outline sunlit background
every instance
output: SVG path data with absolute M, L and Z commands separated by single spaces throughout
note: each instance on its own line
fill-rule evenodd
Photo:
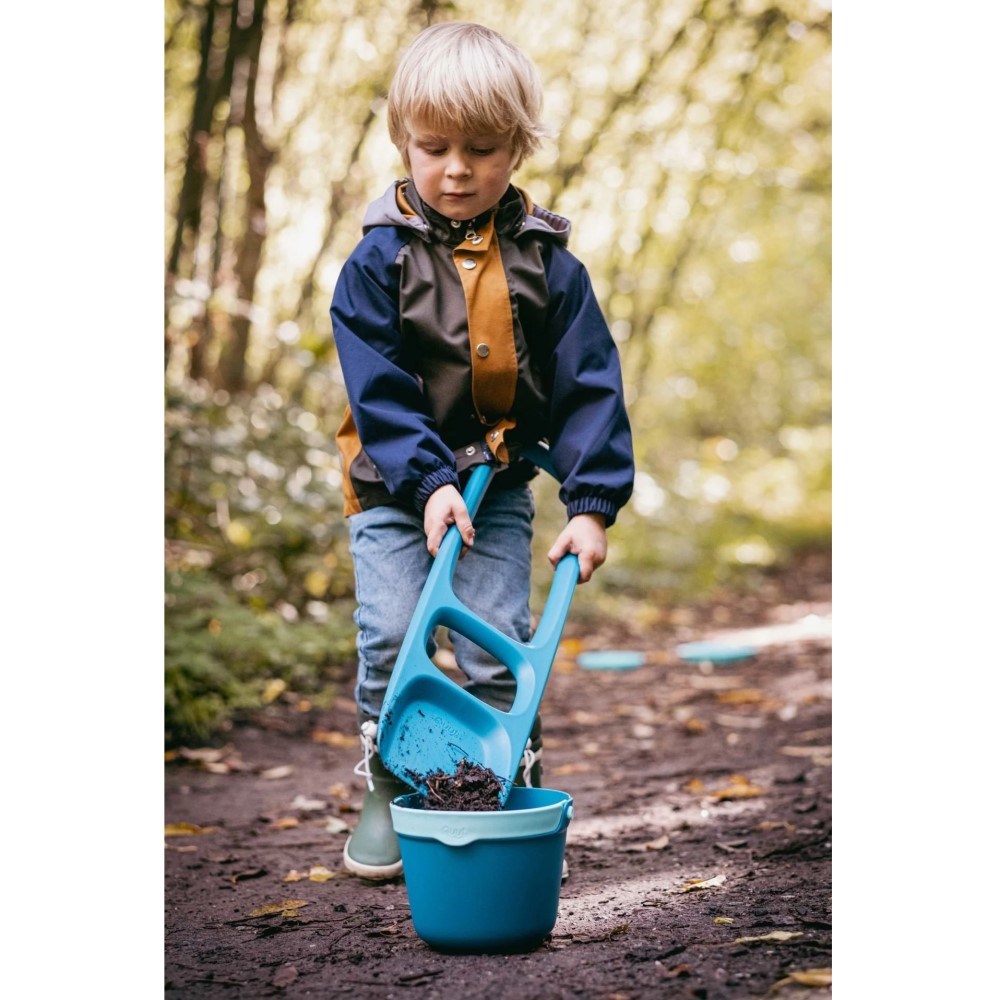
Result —
M 338 271 L 358 240 L 364 207 L 401 174 L 402 164 L 386 133 L 384 97 L 399 51 L 429 22 L 484 18 L 535 59 L 545 83 L 545 117 L 558 133 L 514 178 L 536 201 L 573 220 L 570 248 L 586 263 L 622 356 L 637 457 L 636 493 L 610 534 L 610 560 L 578 597 L 574 615 L 661 609 L 727 585 L 747 587 L 806 552 L 829 550 L 831 523 L 830 225 L 831 131 L 830 5 L 809 0 L 560 0 L 550 3 L 360 3 L 338 0 L 166 0 L 165 63 L 166 463 L 168 738 L 206 738 L 234 706 L 319 688 L 318 679 L 353 656 L 353 583 L 333 436 L 346 402 L 327 311 Z M 550 483 L 539 486 L 538 549 L 547 549 L 563 518 Z M 535 586 L 544 591 L 550 569 L 538 558 Z

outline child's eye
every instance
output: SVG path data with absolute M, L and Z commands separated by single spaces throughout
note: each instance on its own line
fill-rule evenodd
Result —
M 474 148 L 471 150 L 474 155 L 481 156 L 487 156 L 491 154 L 495 151 L 495 147 L 491 147 L 489 148 Z

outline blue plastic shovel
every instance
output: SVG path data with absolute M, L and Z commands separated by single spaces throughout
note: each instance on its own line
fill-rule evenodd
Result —
M 579 575 L 578 557 L 566 554 L 556 568 L 549 596 L 532 640 L 527 645 L 505 635 L 473 613 L 454 593 L 452 581 L 462 546 L 459 530 L 453 524 L 447 531 L 424 586 L 390 678 L 379 723 L 377 742 L 382 763 L 399 778 L 426 794 L 425 776 L 433 772 L 455 773 L 458 762 L 464 758 L 493 771 L 501 780 L 500 805 L 506 802 L 545 689 Z M 454 630 L 476 643 L 506 666 L 516 679 L 516 694 L 509 712 L 496 709 L 461 688 L 437 668 L 426 653 L 429 639 L 439 625 Z M 462 495 L 473 520 L 497 467 L 482 464 L 473 470 Z M 537 445 L 521 450 L 520 455 L 554 475 L 545 446 Z

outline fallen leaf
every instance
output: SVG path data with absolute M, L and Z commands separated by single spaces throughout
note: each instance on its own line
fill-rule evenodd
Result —
M 283 878 L 282 881 L 287 883 L 300 881 L 309 877 L 307 873 L 303 873 L 293 869 L 288 872 Z
M 260 772 L 260 777 L 267 780 L 274 780 L 284 778 L 292 774 L 294 769 L 289 765 L 281 765 L 264 770 Z
M 312 734 L 313 741 L 325 744 L 335 748 L 357 748 L 359 744 L 359 739 L 358 735 L 352 735 L 336 731 L 329 731 L 321 729 L 315 729 Z
M 703 691 L 715 691 L 736 689 L 744 686 L 743 679 L 736 675 L 711 674 L 707 675 L 693 674 L 686 677 L 687 684 L 692 688 Z
M 349 798 L 350 794 L 350 791 L 345 784 L 339 782 L 330 786 L 328 790 L 331 797 L 343 799 Z
M 712 878 L 705 880 L 689 880 L 682 890 L 686 892 L 698 889 L 703 889 L 720 886 L 726 881 L 726 877 L 723 873 Z
M 681 787 L 683 791 L 696 794 L 701 792 L 705 789 L 704 782 L 699 778 L 692 778 Z
M 687 963 L 683 963 L 673 966 L 668 969 L 662 966 L 661 962 L 658 961 L 654 964 L 659 967 L 660 974 L 661 978 L 677 978 L 690 976 L 691 972 L 690 967 Z
M 570 936 L 574 943 L 595 943 L 607 940 L 611 940 L 620 935 L 628 932 L 630 927 L 630 923 L 624 923 L 615 926 L 604 932 L 600 932 L 589 934 L 574 934 Z
M 166 824 L 164 828 L 164 833 L 165 837 L 196 835 L 210 834 L 218 831 L 219 827 L 209 826 L 202 827 L 196 824 L 185 822 Z
M 317 799 L 311 799 L 299 794 L 292 801 L 290 808 L 308 812 L 313 811 L 320 811 L 326 809 L 328 805 L 325 801 Z
M 715 715 L 714 720 L 718 725 L 731 728 L 748 729 L 758 729 L 763 727 L 765 723 L 765 719 L 759 715 L 748 716 L 744 715 L 724 714 L 720 713 Z
M 208 763 L 216 762 L 220 761 L 227 756 L 233 751 L 233 747 L 230 743 L 221 748 L 181 748 L 177 751 L 178 755 L 187 760 Z
M 663 850 L 670 845 L 670 839 L 668 834 L 663 834 L 662 836 L 652 841 L 646 843 L 641 846 L 641 849 L 647 851 L 654 851 Z
M 322 883 L 338 876 L 339 873 L 330 871 L 324 866 L 315 866 L 310 869 L 309 876 L 309 880 L 316 882 Z
M 296 916 L 298 909 L 309 904 L 307 900 L 290 899 L 277 903 L 265 904 L 251 911 L 250 916 L 267 916 L 280 914 L 284 916 Z
M 771 991 L 775 990 L 784 985 L 797 984 L 812 987 L 827 987 L 833 985 L 832 968 L 817 968 L 790 972 L 789 976 L 773 984 Z
M 265 686 L 261 696 L 263 704 L 269 704 L 285 691 L 287 687 L 287 683 L 284 679 L 273 678 L 268 681 Z
M 684 722 L 684 729 L 688 734 L 699 735 L 707 731 L 708 725 L 702 720 L 696 717 L 691 717 Z
M 268 829 L 282 830 L 296 828 L 301 824 L 298 818 L 289 816 L 287 817 L 280 817 L 269 824 Z
M 278 970 L 271 981 L 272 985 L 279 988 L 284 988 L 294 982 L 299 976 L 297 969 L 294 965 L 285 965 Z
M 710 792 L 709 796 L 720 801 L 757 797 L 763 794 L 763 789 L 759 786 L 752 784 L 748 779 L 741 775 L 731 775 L 730 783 L 727 787 Z
M 829 756 L 832 752 L 832 745 L 810 747 L 806 746 L 784 746 L 780 748 L 783 754 L 795 757 L 811 757 L 815 755 Z
M 350 827 L 344 821 L 336 817 L 330 817 L 327 821 L 324 831 L 331 834 L 338 834 L 350 831 Z
M 225 774 L 230 773 L 231 769 L 227 763 L 221 762 L 204 762 L 201 766 L 202 769 L 210 773 L 221 774 Z
M 713 846 L 717 849 L 721 850 L 727 853 L 731 853 L 747 846 L 748 842 L 747 840 L 739 840 L 741 841 L 723 842 L 716 842 Z
M 803 932 L 774 931 L 765 935 L 757 936 L 739 937 L 732 942 L 735 944 L 768 941 L 780 942 L 784 942 L 797 937 L 803 936 Z
M 734 923 L 734 918 L 720 916 L 713 919 L 713 923 L 719 925 L 728 925 Z
M 776 821 L 764 820 L 757 824 L 757 829 L 763 831 L 769 831 L 777 829 L 783 829 L 788 832 L 793 833 L 797 831 L 797 827 L 787 821 Z
M 259 868 L 254 870 L 236 873 L 230 877 L 230 881 L 234 884 L 240 881 L 258 878 L 267 875 L 267 870 L 263 868 Z
M 759 689 L 753 688 L 736 688 L 738 689 L 720 691 L 716 692 L 716 700 L 720 703 L 732 705 L 754 704 L 758 704 L 764 700 L 765 696 L 764 692 Z

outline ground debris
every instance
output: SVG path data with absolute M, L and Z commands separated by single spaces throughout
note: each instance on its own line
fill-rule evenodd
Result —
M 622 923 L 603 931 L 592 933 L 571 935 L 572 943 L 576 944 L 591 943 L 612 940 L 628 932 L 630 928 L 630 923 Z

